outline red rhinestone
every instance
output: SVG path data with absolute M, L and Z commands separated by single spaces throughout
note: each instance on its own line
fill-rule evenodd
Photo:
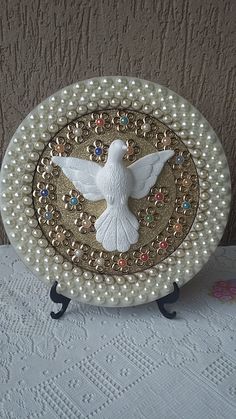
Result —
M 119 259 L 118 261 L 118 265 L 123 268 L 124 267 L 128 264 L 127 263 L 126 259 Z
M 160 192 L 159 192 L 154 195 L 156 196 L 154 196 L 156 201 L 163 201 L 164 197 L 164 194 Z
M 159 247 L 162 249 L 167 249 L 168 247 L 168 243 L 166 241 L 162 241 L 161 243 L 160 241 Z
M 97 126 L 104 126 L 105 122 L 106 121 L 102 118 L 98 118 L 98 120 L 97 118 L 95 122 Z
M 146 253 L 141 253 L 140 256 L 140 260 L 144 262 L 148 261 L 149 259 L 149 255 Z

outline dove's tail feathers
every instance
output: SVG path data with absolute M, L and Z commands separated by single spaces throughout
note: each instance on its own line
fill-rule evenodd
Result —
M 96 237 L 97 241 L 101 243 L 104 248 L 108 251 L 115 251 L 124 252 L 128 250 L 132 244 L 135 244 L 138 240 L 139 235 L 138 233 L 139 225 L 138 221 L 134 215 L 130 212 L 128 208 L 122 207 L 114 209 L 114 207 L 108 207 L 102 214 L 98 219 L 95 224 L 96 232 Z

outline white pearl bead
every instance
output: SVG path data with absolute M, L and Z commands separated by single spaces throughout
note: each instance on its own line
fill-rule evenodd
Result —
M 35 142 L 34 144 L 34 148 L 37 150 L 42 151 L 44 148 L 44 144 L 43 143 L 38 141 L 39 142 Z
M 103 282 L 103 277 L 100 275 L 95 275 L 94 277 L 94 281 L 97 283 L 99 283 Z M 105 279 L 106 281 L 106 278 Z
M 34 216 L 34 209 L 30 207 L 31 208 L 26 208 L 25 210 L 25 214 L 30 217 Z
M 64 271 L 62 274 L 62 278 L 67 281 L 72 279 L 73 275 L 72 272 L 68 271 Z M 59 265 L 58 265 L 56 266 L 61 266 Z M 68 285 L 68 282 L 67 283 Z
M 92 279 L 93 276 L 91 272 L 89 271 L 87 271 L 83 273 L 84 278 L 87 279 Z
M 54 262 L 57 263 L 62 264 L 63 262 L 63 256 L 58 254 L 56 254 L 53 258 Z
M 45 249 L 45 253 L 50 256 L 53 256 L 55 253 L 55 249 L 52 247 L 48 247 Z
M 120 100 L 118 98 L 114 97 L 113 97 L 110 102 L 110 105 L 111 103 L 112 107 L 116 107 L 119 106 L 120 102 Z
M 72 270 L 72 264 L 69 262 L 64 262 L 63 265 L 63 269 L 67 271 L 70 270 Z
M 32 199 L 31 198 L 27 196 L 28 197 L 25 197 L 23 198 L 23 202 L 24 204 L 29 206 L 32 205 Z
M 28 225 L 33 228 L 36 228 L 38 225 L 38 223 L 36 219 L 32 218 L 33 219 L 28 219 Z M 24 220 L 23 220 L 24 222 L 26 221 Z
M 135 110 L 139 110 L 142 106 L 142 104 L 138 101 L 137 100 L 133 102 L 132 105 Z
M 77 267 L 74 267 L 72 271 L 75 276 L 79 276 L 82 275 L 83 272 L 81 268 Z

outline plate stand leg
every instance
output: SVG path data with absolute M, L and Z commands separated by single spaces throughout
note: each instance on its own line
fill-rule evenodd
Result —
M 177 301 L 179 297 L 179 288 L 176 282 L 173 283 L 174 289 L 175 290 L 171 293 L 157 300 L 156 301 L 158 305 L 158 307 L 163 316 L 169 319 L 172 319 L 176 317 L 176 311 L 170 312 L 165 309 L 165 304 L 171 304 Z
M 52 286 L 50 292 L 50 296 L 51 300 L 55 303 L 61 303 L 62 305 L 61 309 L 56 313 L 52 311 L 50 314 L 53 319 L 59 319 L 65 312 L 71 300 L 71 299 L 68 298 L 58 293 L 57 292 L 56 288 L 59 282 L 55 281 Z

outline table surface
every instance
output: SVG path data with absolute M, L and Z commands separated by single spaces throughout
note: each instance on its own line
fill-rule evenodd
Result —
M 60 320 L 51 320 L 49 312 L 57 306 L 49 300 L 48 290 L 22 263 L 11 246 L 0 246 L 0 293 L 1 299 L 0 324 L 0 418 L 9 419 L 42 419 L 115 418 L 144 419 L 235 418 L 236 402 L 236 247 L 220 247 L 198 276 L 182 288 L 180 299 L 174 306 L 178 313 L 176 320 L 169 320 L 161 316 L 156 303 L 130 308 L 104 308 L 71 302 L 67 312 Z

